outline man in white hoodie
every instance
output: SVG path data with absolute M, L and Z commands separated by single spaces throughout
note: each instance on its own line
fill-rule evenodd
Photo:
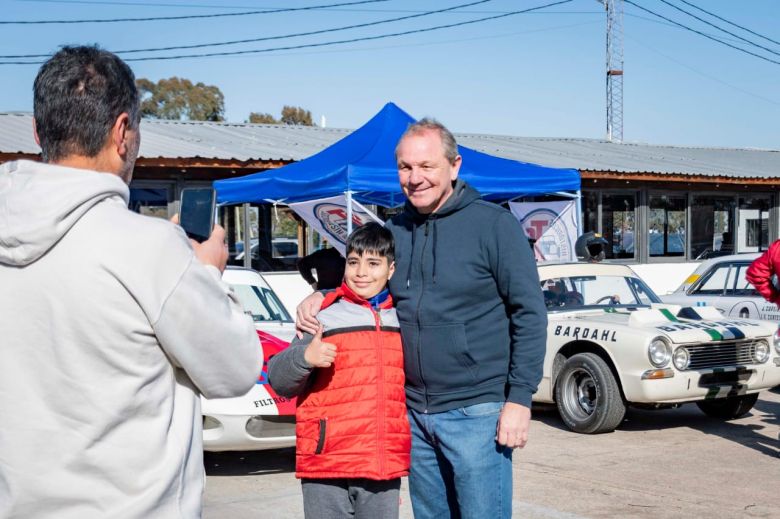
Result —
M 209 241 L 191 244 L 180 227 L 164 220 L 142 216 L 127 210 L 128 188 L 139 146 L 139 100 L 132 70 L 114 54 L 91 47 L 65 47 L 40 68 L 34 87 L 35 134 L 44 162 L 19 161 L 0 165 L 0 424 L 0 518 L 200 517 L 204 478 L 199 393 L 211 398 L 242 396 L 253 386 L 262 366 L 261 347 L 251 321 L 220 277 L 226 261 L 223 230 L 217 226 Z

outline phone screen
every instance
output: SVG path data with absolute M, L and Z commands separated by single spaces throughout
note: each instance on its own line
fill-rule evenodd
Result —
M 209 237 L 214 226 L 214 221 L 216 194 L 214 188 L 184 188 L 181 194 L 180 219 L 180 224 L 190 238 L 200 242 L 206 241 Z

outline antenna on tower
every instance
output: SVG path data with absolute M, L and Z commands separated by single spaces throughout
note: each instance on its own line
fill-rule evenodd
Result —
M 606 85 L 607 141 L 623 142 L 623 5 L 623 0 L 598 0 L 605 5 L 607 16 L 606 54 Z

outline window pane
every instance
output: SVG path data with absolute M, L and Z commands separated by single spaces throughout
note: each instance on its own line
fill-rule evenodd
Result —
M 168 219 L 169 217 L 168 205 L 171 200 L 171 189 L 167 187 L 155 188 L 142 188 L 130 187 L 130 193 L 129 208 L 134 211 L 144 215 Z
M 693 292 L 697 294 L 708 295 L 719 295 L 723 293 L 729 272 L 728 264 L 717 268 L 709 274 L 699 287 Z
M 602 233 L 611 246 L 606 249 L 606 258 L 635 258 L 634 238 L 635 228 L 635 215 L 636 197 L 634 193 L 629 194 L 602 194 Z
M 736 283 L 734 289 L 729 291 L 728 295 L 739 296 L 754 296 L 758 297 L 759 295 L 757 291 L 746 279 L 746 272 L 749 265 L 737 265 L 732 268 L 737 272 L 735 273 Z
M 683 256 L 685 252 L 685 212 L 686 200 L 684 196 L 651 195 L 649 201 L 649 217 L 648 221 L 649 233 L 648 239 L 649 245 L 649 252 L 651 257 L 660 257 Z
M 584 276 L 564 278 L 555 278 L 542 281 L 542 287 L 546 305 L 551 311 L 575 309 L 590 306 L 612 307 L 621 305 L 634 306 L 659 302 L 656 296 L 639 279 L 616 276 L 598 275 L 600 276 Z
M 245 312 L 252 317 L 255 322 L 268 321 L 292 321 L 289 315 L 273 293 L 266 288 L 251 285 L 235 284 L 232 286 L 236 295 L 243 307 Z
M 294 216 L 292 210 L 286 207 L 274 207 L 266 205 L 256 206 L 257 222 L 249 221 L 252 228 L 251 256 L 253 269 L 263 272 L 272 271 L 295 270 L 298 254 L 298 223 Z
M 770 197 L 765 195 L 756 195 L 754 196 L 745 196 L 739 198 L 739 212 L 737 246 L 737 252 L 757 252 L 767 250 L 769 238 L 768 231 Z
M 691 206 L 691 259 L 705 259 L 733 253 L 734 238 L 732 234 L 734 226 L 735 200 L 731 197 L 717 197 L 705 195 L 693 196 L 693 202 Z
M 591 191 L 587 191 L 582 193 L 582 205 L 583 217 L 582 222 L 584 227 L 583 232 L 599 232 L 598 227 L 598 192 Z

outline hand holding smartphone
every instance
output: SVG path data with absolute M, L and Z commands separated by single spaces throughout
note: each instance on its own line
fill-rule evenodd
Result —
M 178 222 L 191 240 L 195 255 L 202 264 L 215 266 L 221 273 L 225 269 L 228 256 L 224 229 L 215 223 L 216 194 L 212 188 L 187 188 L 182 191 L 179 217 Z
M 179 217 L 179 222 L 189 238 L 201 243 L 208 240 L 213 230 L 215 222 L 216 194 L 214 188 L 186 188 L 182 190 Z

